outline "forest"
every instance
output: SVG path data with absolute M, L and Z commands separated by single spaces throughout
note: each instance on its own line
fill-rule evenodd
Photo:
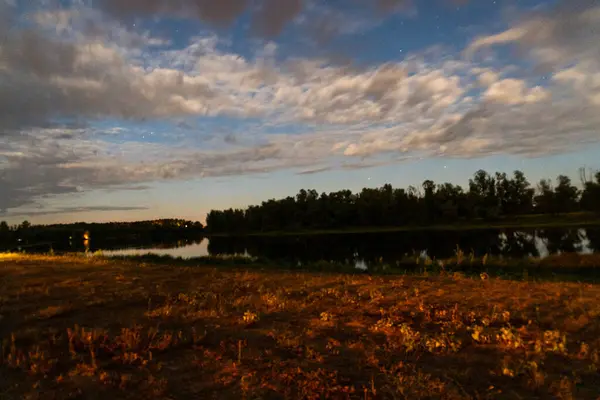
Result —
M 198 235 L 203 232 L 203 225 L 199 222 L 180 219 L 158 219 L 156 220 L 128 222 L 92 223 L 81 222 L 72 224 L 32 225 L 28 220 L 18 225 L 10 226 L 4 221 L 0 222 L 0 247 L 9 248 L 16 245 L 25 246 L 29 244 L 52 243 L 59 243 L 66 244 L 73 242 L 79 245 L 84 239 L 93 240 L 95 245 L 134 239 L 137 243 L 163 241 L 170 241 L 187 238 L 191 236 Z
M 514 171 L 512 176 L 499 172 L 492 175 L 483 170 L 478 170 L 468 182 L 468 189 L 449 183 L 437 184 L 431 180 L 424 181 L 421 187 L 393 188 L 389 183 L 379 188 L 364 188 L 358 194 L 348 190 L 320 194 L 314 190 L 300 190 L 295 197 L 289 196 L 280 200 L 273 199 L 242 209 L 211 210 L 206 217 L 206 230 L 211 233 L 265 232 L 270 231 L 324 229 L 336 229 L 368 227 L 417 226 L 455 223 L 463 221 L 493 221 L 506 218 L 537 214 L 552 216 L 583 211 L 600 213 L 600 171 L 593 174 L 580 168 L 581 189 L 574 185 L 571 179 L 565 175 L 558 176 L 555 182 L 544 178 L 533 188 L 522 171 Z

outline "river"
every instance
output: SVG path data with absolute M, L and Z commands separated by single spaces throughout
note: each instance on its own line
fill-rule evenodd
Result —
M 600 252 L 600 228 L 586 229 L 554 229 L 517 229 L 458 231 L 421 231 L 374 233 L 359 233 L 282 236 L 213 237 L 174 244 L 164 244 L 139 247 L 134 244 L 125 244 L 119 248 L 95 248 L 91 246 L 90 251 L 102 250 L 105 255 L 131 255 L 148 253 L 186 258 L 206 256 L 241 255 L 291 262 L 299 265 L 323 260 L 351 264 L 361 268 L 366 268 L 375 263 L 393 263 L 407 257 L 419 256 L 441 259 L 454 256 L 457 251 L 477 256 L 490 255 L 509 258 L 542 257 L 562 253 L 589 253 Z

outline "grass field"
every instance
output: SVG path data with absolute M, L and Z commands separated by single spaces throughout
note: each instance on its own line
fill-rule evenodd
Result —
M 522 282 L 475 276 L 470 278 L 457 273 L 428 276 L 371 276 L 364 274 L 318 273 L 197 266 L 165 265 L 97 258 L 0 255 L 0 336 L 3 350 L 0 357 L 0 399 L 102 399 L 107 398 L 206 399 L 345 398 L 368 399 L 408 399 L 431 398 L 454 399 L 521 399 L 530 398 L 597 399 L 600 391 L 600 286 L 579 283 Z

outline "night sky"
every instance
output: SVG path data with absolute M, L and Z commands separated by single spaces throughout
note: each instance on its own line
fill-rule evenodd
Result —
M 504 171 L 523 170 L 531 182 L 565 173 L 576 179 L 579 166 L 600 169 L 600 1 L 585 0 L 553 1 L 361 0 L 169 0 L 78 0 L 30 1 L 0 0 L 0 218 L 14 223 L 27 219 L 35 223 L 128 220 L 178 217 L 203 220 L 208 210 L 242 206 L 297 193 L 302 187 L 326 191 L 378 186 L 388 183 L 400 187 L 419 184 L 426 179 L 464 185 L 475 170 Z

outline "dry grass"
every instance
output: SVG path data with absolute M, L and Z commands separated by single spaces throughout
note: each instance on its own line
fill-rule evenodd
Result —
M 0 358 L 0 399 L 133 398 L 263 399 L 268 398 L 448 399 L 531 398 L 596 399 L 600 390 L 600 286 L 587 284 L 518 282 L 495 279 L 470 279 L 458 274 L 442 276 L 400 276 L 372 277 L 365 275 L 246 271 L 205 267 L 157 266 L 84 258 L 4 257 L 0 260 L 0 337 L 3 343 Z

